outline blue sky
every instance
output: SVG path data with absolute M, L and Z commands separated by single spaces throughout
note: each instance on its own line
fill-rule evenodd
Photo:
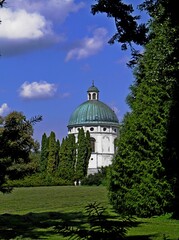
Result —
M 41 141 L 41 136 L 45 132 L 48 136 L 52 130 L 56 133 L 56 137 L 61 140 L 62 138 L 67 136 L 67 129 L 68 121 L 72 112 L 83 102 L 87 100 L 87 89 L 91 86 L 93 79 L 95 85 L 100 91 L 100 100 L 104 102 L 114 109 L 120 121 L 125 113 L 129 110 L 126 101 L 126 97 L 129 92 L 129 87 L 132 83 L 134 79 L 131 71 L 126 64 L 130 58 L 130 52 L 122 51 L 117 43 L 113 45 L 108 45 L 108 40 L 116 31 L 113 20 L 108 18 L 104 14 L 100 14 L 93 16 L 90 12 L 90 6 L 96 1 L 72 0 L 20 0 L 12 1 L 8 0 L 4 8 L 0 8 L 0 18 L 2 21 L 0 28 L 0 115 L 5 116 L 12 111 L 21 111 L 28 119 L 41 114 L 44 120 L 34 126 L 34 138 Z

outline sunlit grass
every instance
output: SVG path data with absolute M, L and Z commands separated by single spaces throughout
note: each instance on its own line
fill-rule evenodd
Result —
M 105 187 L 87 187 L 79 186 L 81 187 L 69 186 L 60 187 L 62 186 L 57 186 L 55 187 L 43 187 L 15 188 L 12 193 L 8 194 L 0 194 L 0 214 L 4 213 L 8 213 L 23 214 L 31 212 L 58 211 L 62 212 L 69 211 L 67 212 L 74 211 L 82 211 L 87 204 L 91 202 L 96 201 L 100 202 L 106 206 L 108 205 L 107 191 Z
M 0 193 L 0 239 L 27 239 L 43 239 L 58 240 L 65 239 L 63 235 L 59 235 L 55 233 L 53 228 L 55 225 L 64 221 L 69 221 L 72 226 L 82 226 L 85 217 L 84 214 L 85 206 L 93 202 L 99 203 L 113 216 L 111 207 L 108 201 L 107 192 L 106 188 L 101 186 L 100 187 L 70 186 L 59 186 L 55 187 L 43 187 L 15 188 L 11 194 L 4 194 Z M 174 240 L 179 240 L 179 221 L 171 219 L 169 214 L 161 217 L 136 219 L 137 225 L 128 230 L 128 240 Z

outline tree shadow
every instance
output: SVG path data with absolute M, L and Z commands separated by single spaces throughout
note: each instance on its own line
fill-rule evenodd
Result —
M 82 213 L 78 212 L 71 213 L 49 212 L 43 212 L 41 213 L 29 213 L 24 215 L 10 214 L 4 214 L 0 215 L 0 239 L 3 240 L 14 239 L 18 237 L 32 239 L 44 239 L 52 235 L 55 235 L 54 227 L 68 221 L 70 225 L 75 226 L 75 223 L 76 224 L 80 225 L 80 221 L 83 217 Z
M 128 240 L 151 240 L 153 236 L 154 238 L 154 235 L 146 235 L 144 236 L 138 235 L 134 236 L 130 236 L 125 239 Z
M 59 235 L 59 240 L 63 237 L 69 236 L 66 231 L 64 226 L 68 225 L 68 227 L 83 230 L 83 234 L 87 236 L 88 230 L 84 227 L 87 222 L 86 217 L 82 212 L 71 212 L 67 213 L 55 212 L 51 212 L 31 213 L 31 212 L 24 215 L 10 214 L 4 214 L 0 215 L 0 240 L 25 239 L 31 239 L 35 240 L 40 239 L 45 239 L 51 236 L 55 235 Z M 151 239 L 151 236 L 131 236 L 126 238 L 128 240 L 147 240 Z M 133 222 L 131 227 L 137 227 L 140 222 Z M 61 228 L 60 232 L 55 230 Z M 119 221 L 114 218 L 113 221 Z

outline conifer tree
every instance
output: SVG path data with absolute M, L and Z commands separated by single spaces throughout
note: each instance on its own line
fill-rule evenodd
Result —
M 69 180 L 74 180 L 74 172 L 76 160 L 76 142 L 74 134 L 70 134 L 69 136 L 68 134 L 67 143 L 67 153 L 68 151 L 67 160 L 67 166 L 69 173 Z
M 60 159 L 58 167 L 58 176 L 65 180 L 67 180 L 73 182 L 74 178 L 74 167 L 76 159 L 76 149 L 75 136 L 72 134 L 68 135 L 65 139 L 63 139 L 60 150 Z
M 80 128 L 79 131 L 78 135 L 77 148 L 77 158 L 76 162 L 75 171 L 76 179 L 79 180 L 84 178 L 87 174 L 88 165 L 90 156 L 91 154 L 90 149 L 90 140 L 89 131 L 87 134 L 87 138 L 86 136 L 83 128 Z
M 56 169 L 58 169 L 59 161 L 60 161 L 59 157 L 60 149 L 61 145 L 60 147 L 60 141 L 61 140 L 57 139 L 56 144 L 56 149 L 57 147 L 56 152 Z
M 47 170 L 47 174 L 48 176 L 52 176 L 54 173 L 56 169 L 56 162 L 57 150 L 56 137 L 54 132 L 53 131 L 50 133 L 49 140 L 49 150 L 48 155 Z
M 47 136 L 45 132 L 42 136 L 41 145 L 41 149 L 40 164 L 40 172 L 45 174 L 47 169 L 48 155 L 48 149 L 49 141 Z
M 89 130 L 88 132 L 87 130 L 86 135 L 86 140 L 85 138 L 86 142 L 86 152 L 84 162 L 84 174 L 86 177 L 88 170 L 89 160 L 92 152 L 91 143 Z
M 110 199 L 114 207 L 119 213 L 143 216 L 159 215 L 168 211 L 173 210 L 175 216 L 179 216 L 179 184 L 179 152 L 178 127 L 179 95 L 178 73 L 179 69 L 178 65 L 179 47 L 179 19 L 177 15 L 177 10 L 176 1 L 168 0 L 162 1 L 158 0 L 144 1 L 141 7 L 147 11 L 151 17 L 149 26 L 149 32 L 147 40 L 144 45 L 144 53 L 136 58 L 137 65 L 134 71 L 135 81 L 131 88 L 131 92 L 127 99 L 131 112 L 126 114 L 121 125 L 120 136 L 116 146 L 118 150 L 113 160 L 111 171 L 109 190 L 110 190 Z M 123 13 L 117 10 L 120 1 L 108 1 L 98 0 L 99 3 L 93 9 L 95 14 L 98 11 L 107 13 L 109 17 L 114 16 L 118 32 L 112 40 L 131 44 L 132 39 L 136 44 L 137 28 L 133 23 L 134 32 L 130 31 L 130 26 L 123 21 Z M 169 208 L 173 198 L 173 192 L 175 196 L 173 204 L 173 208 Z M 130 11 L 126 12 L 128 20 Z

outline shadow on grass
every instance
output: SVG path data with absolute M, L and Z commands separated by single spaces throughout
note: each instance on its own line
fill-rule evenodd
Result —
M 35 239 L 44 239 L 52 235 L 56 234 L 54 230 L 54 227 L 65 222 L 69 219 L 70 219 L 70 223 L 71 225 L 75 225 L 77 220 L 79 220 L 83 217 L 81 213 L 76 212 L 72 213 L 65 213 L 65 214 L 57 212 L 44 212 L 40 213 L 30 213 L 23 215 L 8 214 L 4 214 L 0 215 L 0 239 L 2 240 L 19 238 L 24 239 L 22 238 Z
M 8 214 L 4 214 L 0 215 L 0 240 L 25 239 L 34 239 L 32 240 L 40 239 L 46 239 L 52 237 L 59 234 L 59 239 L 66 235 L 65 230 L 58 233 L 55 230 L 56 227 L 61 225 L 63 227 L 66 223 L 68 226 L 73 228 L 84 229 L 84 233 L 89 231 L 83 226 L 86 222 L 86 216 L 82 214 L 82 212 L 63 213 L 57 212 L 43 212 L 41 213 L 30 213 L 23 215 Z M 126 238 L 128 240 L 147 240 L 151 239 L 151 236 L 131 236 Z M 132 227 L 136 227 L 139 223 L 134 222 Z M 112 220 L 115 221 L 115 219 Z
M 152 239 L 153 235 L 149 235 L 145 236 L 147 235 L 143 236 L 139 235 L 141 236 L 131 236 L 126 238 L 126 240 L 148 240 Z

